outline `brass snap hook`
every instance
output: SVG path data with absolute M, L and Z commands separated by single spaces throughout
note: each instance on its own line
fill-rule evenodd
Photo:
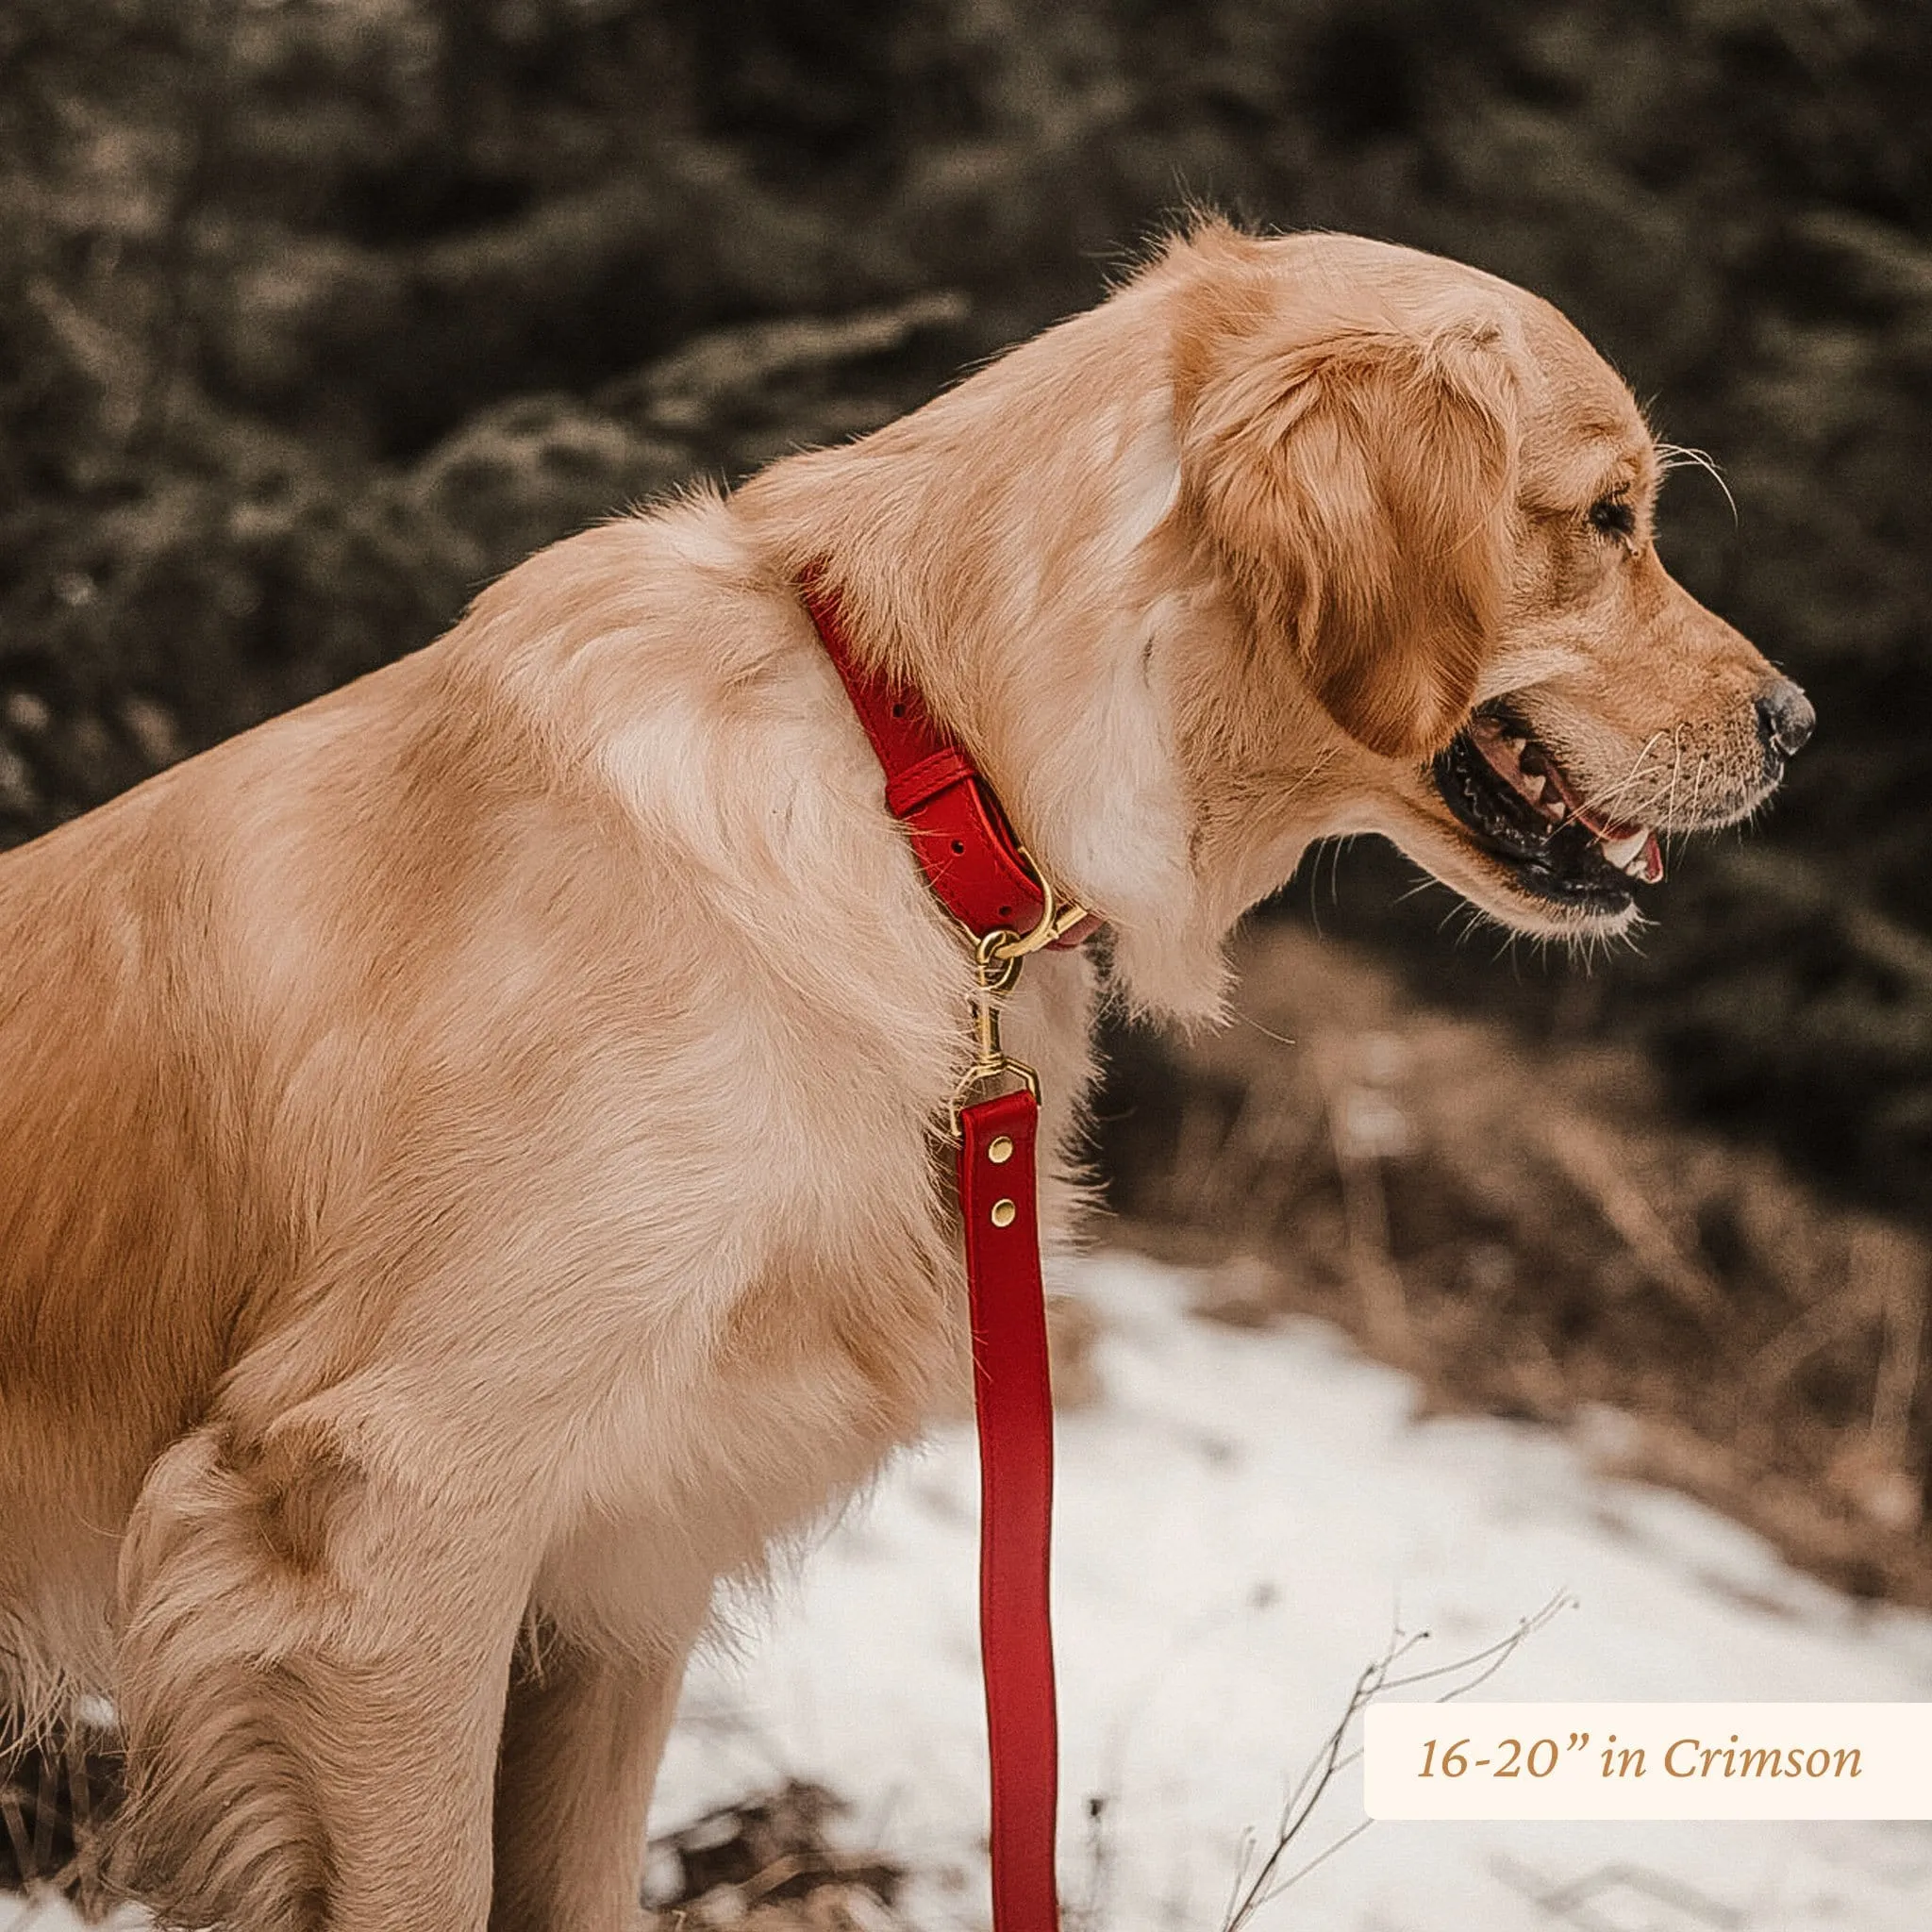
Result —
M 974 1097 L 990 1097 L 981 1090 L 991 1090 L 1008 1079 L 1016 1080 L 1039 1100 L 1041 1091 L 1033 1068 L 1006 1055 L 1001 1041 L 999 1003 L 1016 984 L 1027 949 L 1009 929 L 997 928 L 978 938 L 974 950 L 975 986 L 974 995 L 974 1054 L 950 1103 L 949 1111 L 954 1138 L 960 1138 L 962 1109 Z

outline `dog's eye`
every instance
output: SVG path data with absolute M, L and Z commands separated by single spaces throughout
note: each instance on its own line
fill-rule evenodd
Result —
M 1632 506 L 1625 498 L 1610 496 L 1598 500 L 1588 512 L 1588 521 L 1594 529 L 1602 534 L 1626 540 L 1633 535 L 1636 525 L 1636 515 Z

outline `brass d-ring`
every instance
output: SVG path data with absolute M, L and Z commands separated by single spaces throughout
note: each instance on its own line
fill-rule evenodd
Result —
M 992 958 L 1016 961 L 1054 942 L 1090 915 L 1084 908 L 1071 902 L 1061 905 L 1049 880 L 1024 849 L 1020 847 L 1020 856 L 1041 889 L 1043 898 L 1043 908 L 1034 927 L 1024 936 L 1002 930 L 985 937 L 1001 942 L 993 948 Z

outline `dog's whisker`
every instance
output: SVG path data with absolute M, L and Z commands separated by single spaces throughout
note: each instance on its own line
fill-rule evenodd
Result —
M 1652 752 L 1659 741 L 1669 734 L 1660 730 L 1652 734 L 1638 753 L 1624 777 L 1587 796 L 1586 805 L 1588 808 L 1608 815 L 1608 808 L 1631 794 L 1648 775 L 1645 767 Z
M 1727 482 L 1715 459 L 1706 450 L 1669 442 L 1658 442 L 1656 446 L 1660 470 L 1665 474 L 1677 469 L 1690 468 L 1703 471 L 1716 482 L 1725 498 L 1736 525 L 1740 520 L 1738 505 Z

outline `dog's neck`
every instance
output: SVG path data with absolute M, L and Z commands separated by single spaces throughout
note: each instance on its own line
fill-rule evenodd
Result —
M 1207 1018 L 1222 1004 L 1224 933 L 1247 904 L 1292 869 L 1295 839 L 1270 836 L 1270 852 L 1231 864 L 1218 813 L 1200 796 L 1174 724 L 1201 636 L 1234 621 L 1173 529 L 1179 472 L 1165 371 L 1133 366 L 1125 344 L 1146 340 L 1144 317 L 1125 313 L 1161 295 L 1142 286 L 1051 333 L 1052 356 L 1023 347 L 914 414 L 854 444 L 791 458 L 757 476 L 733 498 L 734 514 L 788 583 L 819 560 L 846 609 L 856 654 L 872 668 L 911 683 L 988 775 L 1038 860 L 1081 903 L 1104 909 L 1115 935 L 1115 970 L 1131 1002 L 1175 1017 Z

